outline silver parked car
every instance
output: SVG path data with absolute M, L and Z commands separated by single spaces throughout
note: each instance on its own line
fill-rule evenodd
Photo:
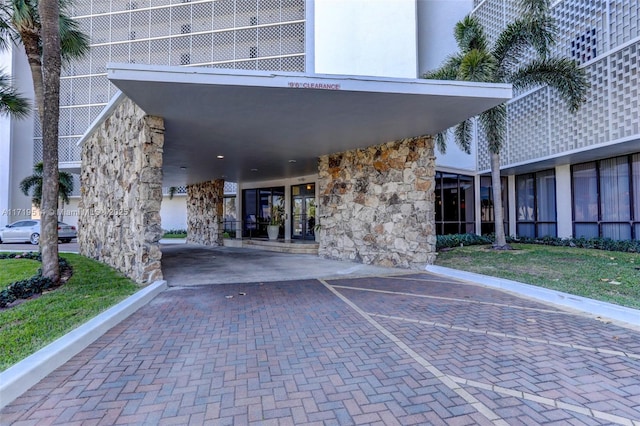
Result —
M 0 243 L 17 242 L 23 243 L 28 242 L 35 245 L 39 244 L 40 234 L 40 220 L 30 219 L 15 222 L 0 229 Z M 66 224 L 62 222 L 58 222 L 58 234 L 59 240 L 63 243 L 67 243 L 77 236 L 77 232 L 76 227 Z

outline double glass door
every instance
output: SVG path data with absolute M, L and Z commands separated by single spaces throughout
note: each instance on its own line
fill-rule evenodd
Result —
M 314 240 L 315 238 L 316 212 L 315 189 L 314 183 L 292 186 L 292 210 L 291 214 L 292 220 L 292 238 Z

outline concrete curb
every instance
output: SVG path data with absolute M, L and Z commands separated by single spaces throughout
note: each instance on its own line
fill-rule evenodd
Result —
M 96 340 L 110 329 L 122 321 L 162 292 L 167 288 L 167 281 L 161 280 L 153 283 L 97 316 L 28 357 L 9 368 L 0 374 L 0 410 L 6 406 L 30 388 Z
M 592 316 L 597 316 L 626 323 L 633 326 L 640 327 L 640 310 L 634 309 L 596 300 L 531 285 L 505 279 L 492 277 L 470 272 L 432 265 L 427 265 L 425 270 L 432 273 L 453 278 L 474 282 L 483 285 L 510 291 L 550 303 L 584 312 Z

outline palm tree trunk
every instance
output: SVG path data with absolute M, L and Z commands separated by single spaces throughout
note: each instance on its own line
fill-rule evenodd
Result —
M 20 36 L 28 59 L 29 66 L 31 71 L 36 104 L 41 125 L 44 121 L 43 113 L 44 115 L 43 92 L 44 94 L 43 79 L 42 62 L 39 43 L 40 38 L 38 33 L 33 31 L 25 30 L 20 32 Z
M 41 20 L 43 51 L 42 69 L 43 93 L 42 131 L 43 135 L 43 177 L 41 229 L 40 246 L 42 254 L 42 275 L 51 279 L 57 283 L 60 278 L 58 251 L 57 213 L 58 201 L 59 182 L 58 161 L 58 132 L 61 64 L 59 27 L 59 5 L 58 0 L 40 0 L 38 6 Z
M 490 153 L 491 159 L 492 194 L 493 195 L 494 211 L 495 237 L 495 241 L 493 245 L 494 249 L 510 249 L 510 246 L 507 244 L 504 229 L 504 218 L 502 192 L 500 170 L 500 153 Z

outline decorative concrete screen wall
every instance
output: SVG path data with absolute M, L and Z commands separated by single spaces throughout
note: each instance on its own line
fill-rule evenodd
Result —
M 159 240 L 162 235 L 160 212 L 162 197 L 162 170 L 164 135 L 164 122 L 162 118 L 149 116 L 130 100 L 126 98 L 83 144 L 81 168 L 81 192 L 78 242 L 81 254 L 98 260 L 112 266 L 139 283 L 146 284 L 162 278 Z
M 434 221 L 434 189 L 435 161 L 432 138 L 426 136 L 391 142 L 377 146 L 324 156 L 319 159 L 319 224 L 320 257 L 349 260 L 370 264 L 418 269 L 434 262 L 436 241 Z
M 212 246 L 217 246 L 222 244 L 222 235 L 221 222 L 223 214 L 224 180 L 219 179 L 190 185 L 187 186 L 187 242 L 197 244 Z

